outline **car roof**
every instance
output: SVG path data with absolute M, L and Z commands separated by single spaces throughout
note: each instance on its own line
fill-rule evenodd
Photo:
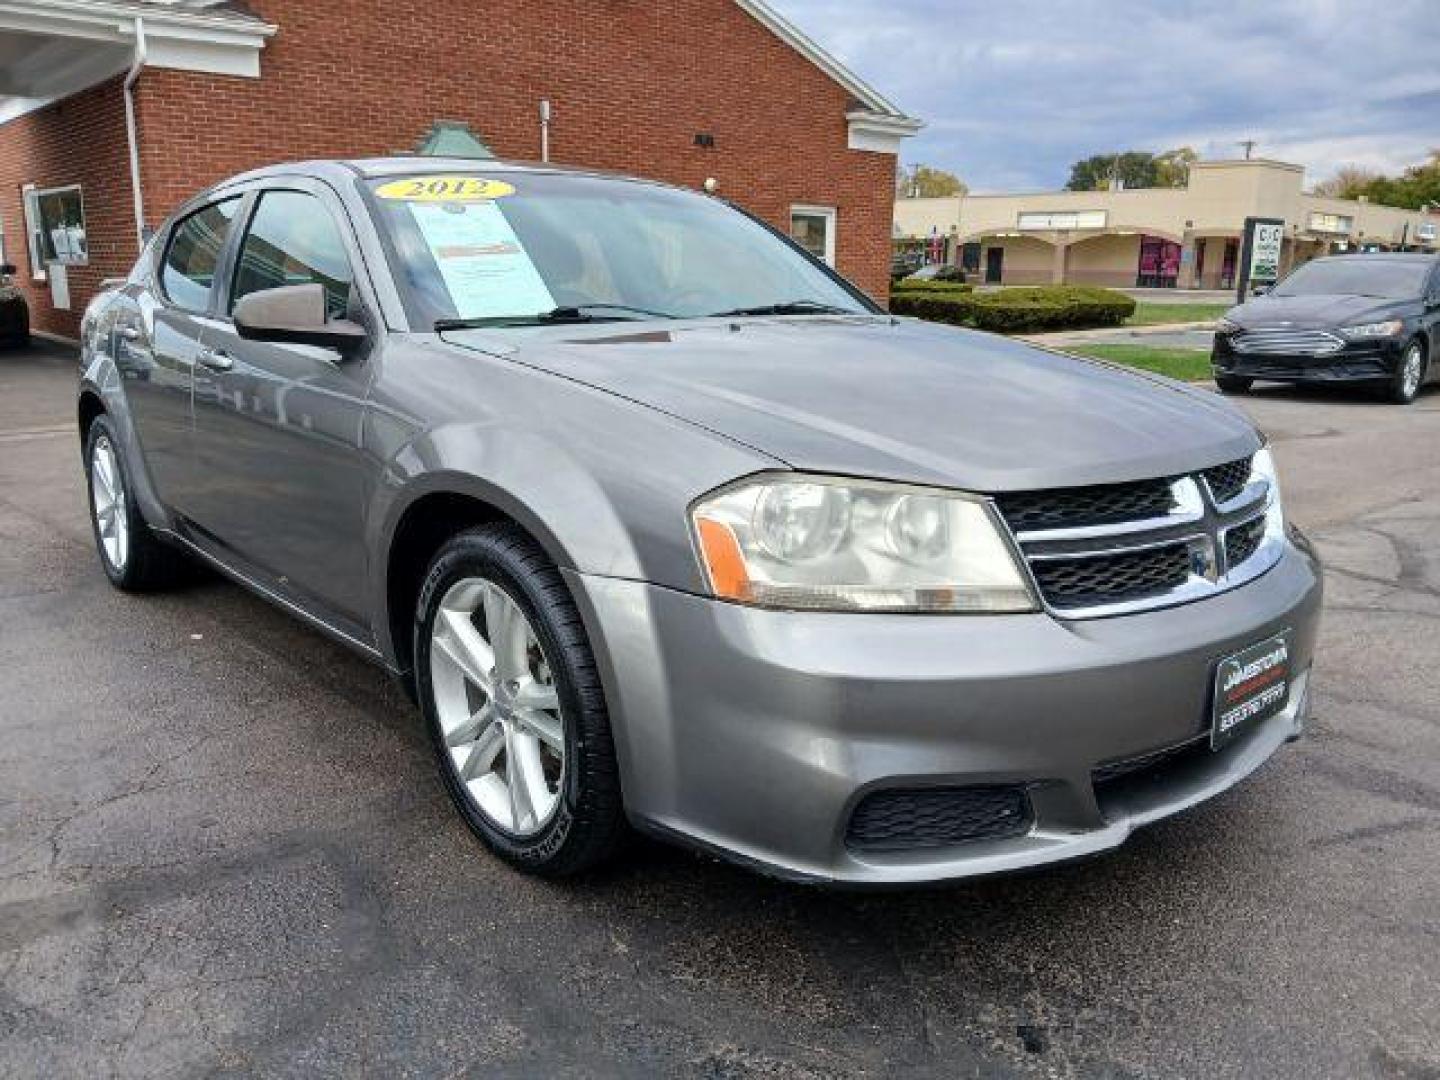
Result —
M 1353 262 L 1358 259 L 1363 259 L 1369 261 L 1389 261 L 1432 262 L 1440 260 L 1440 256 L 1435 253 L 1417 252 L 1358 252 L 1360 253 L 1339 254 L 1323 256 L 1309 261 L 1314 262 L 1339 262 L 1344 261 Z
M 409 155 L 371 158 L 305 160 L 271 165 L 251 170 L 226 179 L 218 187 L 270 177 L 303 175 L 331 181 L 357 177 L 365 179 L 399 176 L 475 172 L 520 174 L 527 173 L 599 177 L 665 186 L 658 181 L 606 170 L 501 159 L 486 159 Z

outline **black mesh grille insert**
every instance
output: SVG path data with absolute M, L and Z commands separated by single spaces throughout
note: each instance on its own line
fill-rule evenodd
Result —
M 1019 836 L 1028 831 L 1034 818 L 1024 788 L 1018 785 L 977 786 L 879 791 L 866 796 L 852 813 L 846 843 L 856 850 L 891 851 L 945 846 L 961 842 Z
M 1225 540 L 1226 555 L 1229 566 L 1233 568 L 1251 557 L 1258 549 L 1264 537 L 1266 526 L 1266 519 L 1263 516 L 1245 524 L 1231 529 L 1226 533 Z
M 1054 607 L 1065 608 L 1130 601 L 1165 592 L 1186 582 L 1191 570 L 1190 554 L 1186 543 L 1177 544 L 1110 555 L 1058 559 L 1036 560 L 1030 563 L 1036 580 L 1047 601 Z
M 997 495 L 996 502 L 1007 522 L 1016 532 L 1140 520 L 1166 515 L 1174 506 L 1170 477 L 1119 484 L 1057 489 Z
M 1229 501 L 1240 494 L 1250 479 L 1251 471 L 1251 459 L 1246 458 L 1204 470 L 1204 475 L 1216 502 L 1223 503 Z
M 1192 740 L 1179 745 L 1168 747 L 1130 758 L 1106 763 L 1096 767 L 1092 772 L 1092 780 L 1097 786 L 1139 773 L 1148 771 L 1169 763 L 1174 759 L 1194 748 L 1199 740 Z M 1208 734 L 1200 738 L 1208 741 Z

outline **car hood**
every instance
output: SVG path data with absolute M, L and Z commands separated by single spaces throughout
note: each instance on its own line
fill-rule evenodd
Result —
M 736 440 L 798 469 L 942 485 L 989 492 L 1106 482 L 1174 474 L 1233 460 L 1254 451 L 1260 443 L 1251 423 L 1215 395 L 1179 383 L 1024 345 L 1001 337 L 907 320 L 807 317 L 681 323 L 638 330 L 614 324 L 516 331 L 466 331 L 444 335 L 454 344 L 506 355 L 512 360 L 622 396 Z
M 1227 318 L 1246 329 L 1280 326 L 1291 326 L 1303 329 L 1339 328 L 1398 317 L 1406 306 L 1404 301 L 1353 295 L 1325 295 L 1281 296 L 1268 295 L 1251 299 L 1227 312 Z

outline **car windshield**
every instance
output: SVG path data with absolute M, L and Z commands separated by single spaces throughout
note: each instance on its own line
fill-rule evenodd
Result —
M 1428 261 L 1373 258 L 1362 255 L 1354 255 L 1331 260 L 1318 260 L 1301 266 L 1281 282 L 1271 293 L 1276 296 L 1355 295 L 1389 299 L 1406 299 L 1420 296 L 1431 265 Z
M 647 183 L 586 176 L 510 172 L 429 175 L 369 181 L 378 222 L 387 237 L 397 277 L 422 325 L 456 321 L 485 325 L 523 325 L 562 321 L 686 318 L 739 313 L 870 313 L 877 310 L 762 225 L 713 198 Z

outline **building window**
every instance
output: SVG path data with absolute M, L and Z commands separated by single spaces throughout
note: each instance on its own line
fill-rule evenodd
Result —
M 1353 216 L 1319 212 L 1311 212 L 1309 226 L 1311 231 L 1315 232 L 1344 235 L 1350 233 L 1353 227 Z
M 68 265 L 88 265 L 88 254 L 82 192 L 79 184 L 49 189 L 38 189 L 31 185 L 22 190 L 32 275 L 40 280 L 46 278 L 46 267 L 53 262 Z
M 1017 225 L 1020 230 L 1068 230 L 1105 228 L 1107 221 L 1107 212 L 1103 210 L 1073 211 L 1019 212 Z
M 791 213 L 791 237 L 813 255 L 833 267 L 835 263 L 836 219 L 836 209 L 814 206 L 793 206 Z

